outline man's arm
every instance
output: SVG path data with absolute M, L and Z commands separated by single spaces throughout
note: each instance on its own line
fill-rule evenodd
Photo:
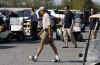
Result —
M 75 19 L 72 19 L 72 25 L 76 24 L 75 23 Z
M 73 13 L 71 14 L 72 16 L 72 23 L 71 28 L 72 30 L 75 23 L 75 18 Z
M 73 13 L 72 14 L 72 25 L 76 24 L 75 23 L 75 17 Z
M 37 34 L 39 37 L 44 30 L 43 29 Z
M 75 23 L 75 20 L 73 18 L 71 28 L 69 29 L 73 30 L 73 27 Z

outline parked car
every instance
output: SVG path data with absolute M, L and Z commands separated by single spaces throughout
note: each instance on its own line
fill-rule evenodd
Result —
M 24 21 L 26 19 L 30 19 L 31 13 L 31 11 L 29 10 L 23 10 L 21 11 L 16 11 L 16 12 L 19 17 L 23 17 Z
M 1 13 L 3 12 L 0 12 L 0 38 L 1 42 L 3 40 L 8 40 L 8 37 L 11 32 L 11 31 L 8 30 L 9 26 L 10 25 L 6 25 L 8 24 L 7 21 L 8 23 L 6 16 Z
M 14 12 L 19 16 L 17 17 L 10 17 L 10 24 L 11 30 L 13 34 L 14 37 L 18 39 L 16 40 L 23 40 L 27 38 L 25 37 L 32 37 L 31 30 L 32 30 L 32 26 L 31 22 L 32 24 L 31 20 L 30 16 L 31 18 L 31 11 L 29 10 L 21 10 L 23 11 L 18 11 Z M 12 38 L 13 38 L 13 37 L 12 36 Z
M 48 10 L 52 16 L 53 16 L 60 19 L 64 19 L 64 12 L 66 11 L 62 10 Z
M 7 25 L 8 29 L 6 29 L 5 31 L 3 31 L 0 33 L 0 39 L 2 39 L 2 40 L 9 40 L 10 41 L 14 39 L 14 40 L 18 40 L 19 41 L 19 40 L 24 40 L 24 38 L 25 36 L 24 36 L 24 27 L 23 27 L 24 21 L 28 20 L 30 18 L 30 10 L 22 10 L 22 11 L 13 11 L 13 14 L 11 15 L 11 14 L 5 14 L 6 16 L 2 15 L 2 16 L 0 16 L 0 18 L 2 21 L 0 21 L 0 22 L 4 22 L 2 23 L 3 27 L 0 27 L 0 28 L 3 28 L 4 27 L 5 28 Z M 5 22 L 6 19 L 4 19 L 4 17 L 8 16 L 8 23 L 7 22 Z M 4 13 L 3 13 L 4 14 Z

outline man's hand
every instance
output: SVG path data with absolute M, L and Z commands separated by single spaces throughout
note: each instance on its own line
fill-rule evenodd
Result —
M 50 41 L 52 37 L 51 36 L 50 34 L 48 37 Z
M 41 34 L 44 30 L 43 29 L 36 35 L 38 36 L 42 35 Z
M 73 18 L 72 23 L 71 28 L 70 28 L 72 32 L 73 28 L 74 24 L 75 26 L 75 20 Z
M 36 35 L 39 36 L 40 36 L 40 32 Z
M 52 36 L 50 34 L 48 37 L 49 43 L 52 43 Z

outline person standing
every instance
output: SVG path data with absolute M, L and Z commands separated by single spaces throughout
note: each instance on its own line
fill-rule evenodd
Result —
M 98 19 L 96 18 L 91 18 L 90 21 L 90 28 L 91 32 L 90 39 L 93 40 L 96 38 L 96 34 L 97 30 L 99 27 L 98 28 L 99 24 Z M 96 14 L 96 12 L 94 8 L 91 8 L 90 11 L 90 15 L 92 15 Z
M 64 34 L 63 32 L 64 40 L 64 41 L 66 45 L 66 40 L 68 40 L 68 35 L 72 41 L 74 49 L 75 48 L 77 48 L 77 44 L 74 36 L 72 32 L 72 30 L 74 22 L 74 16 L 72 12 L 70 10 L 69 6 L 67 6 L 64 8 L 65 12 L 64 23 Z M 68 44 L 67 42 L 67 46 L 68 48 Z
M 31 14 L 32 26 L 32 35 L 34 40 L 38 39 L 37 38 L 37 29 L 38 21 L 37 16 L 33 7 L 31 11 L 32 13 Z
M 38 34 L 39 37 L 42 33 L 42 36 L 43 34 L 42 39 L 40 43 L 40 49 L 39 47 L 35 56 L 32 56 L 32 59 L 35 63 L 37 61 L 38 57 L 42 51 L 45 44 L 49 44 L 53 50 L 55 54 L 55 57 L 54 62 L 59 62 L 61 60 L 59 58 L 57 49 L 53 42 L 53 35 L 51 29 L 50 17 L 48 13 L 46 13 L 46 11 L 45 7 L 40 7 L 39 10 L 40 13 L 43 17 L 43 22 L 42 20 L 43 24 L 43 28 Z M 48 41 L 48 42 L 45 41 L 49 40 Z

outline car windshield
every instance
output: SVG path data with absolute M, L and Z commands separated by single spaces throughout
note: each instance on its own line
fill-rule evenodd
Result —
M 49 11 L 46 12 L 50 15 L 52 13 Z
M 17 11 L 18 16 L 21 17 L 30 17 L 31 15 L 31 14 L 30 10 L 26 10 L 22 11 Z
M 5 16 L 7 16 L 11 13 L 7 10 L 0 10 L 0 12 Z
M 52 16 L 50 11 L 47 11 L 47 13 L 50 15 L 48 16 Z

